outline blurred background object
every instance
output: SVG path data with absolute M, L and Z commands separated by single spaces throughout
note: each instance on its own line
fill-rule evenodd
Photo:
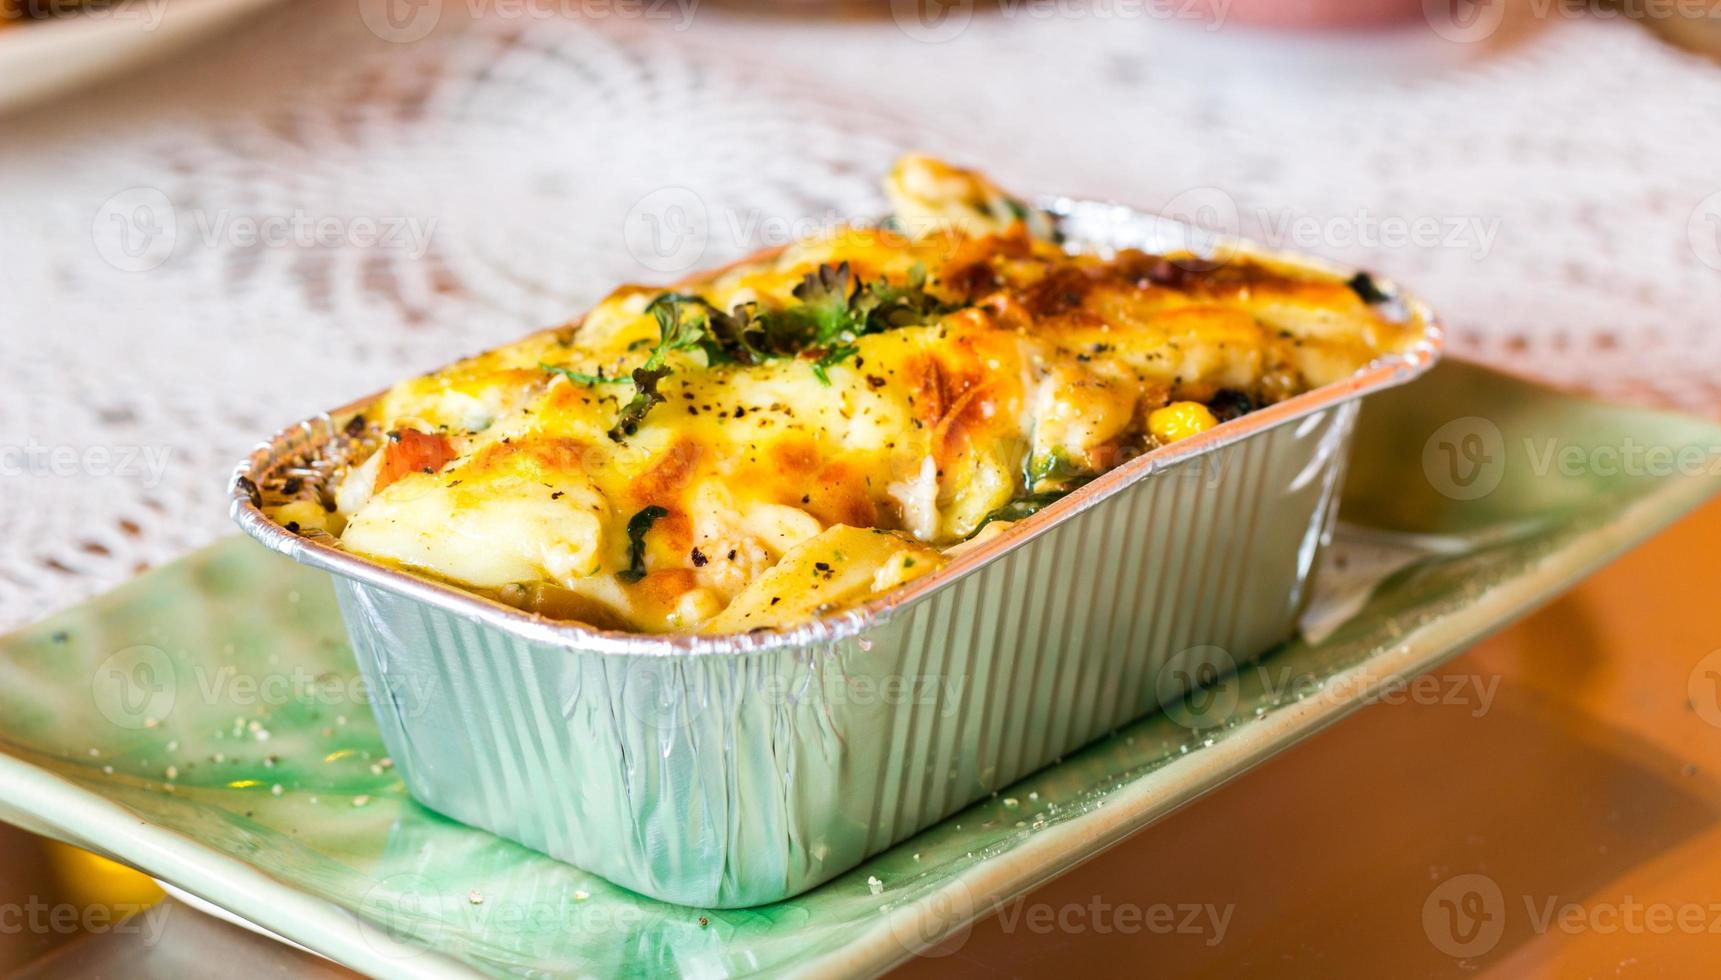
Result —
M 1654 0 L 1605 0 L 1609 7 L 1623 12 L 1656 31 L 1669 41 L 1721 61 L 1721 5 L 1703 0 L 1662 0 L 1659 4 Z
M 163 893 L 150 877 L 86 851 L 0 823 L 0 933 L 0 977 L 82 936 L 107 931 L 122 919 L 144 911 L 162 899 Z
M 104 857 L 62 842 L 44 839 L 41 844 L 48 857 L 61 891 L 72 904 L 82 906 L 104 905 L 145 908 L 164 898 L 161 888 L 148 876 Z
M 7 0 L 0 10 L 0 112 L 29 105 L 84 85 L 168 57 L 218 33 L 277 0 L 117 0 L 113 2 L 81 2 L 77 0 Z
M 1198 0 L 1199 5 L 1214 20 L 1230 20 L 1234 23 L 1284 28 L 1353 28 L 1398 27 L 1422 17 L 1424 3 L 1466 3 L 1470 0 Z

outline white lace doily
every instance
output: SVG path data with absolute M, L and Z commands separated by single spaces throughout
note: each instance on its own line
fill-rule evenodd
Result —
M 757 16 L 729 7 L 563 1 L 587 17 L 527 16 L 521 3 L 423 0 L 434 24 L 386 19 L 390 0 L 295 0 L 234 34 L 156 68 L 0 121 L 0 628 L 16 625 L 228 532 L 222 485 L 235 459 L 274 428 L 577 312 L 618 280 L 665 281 L 848 214 L 876 213 L 875 180 L 898 149 L 915 145 L 983 166 L 1020 189 L 1113 197 L 1378 268 L 1413 286 L 1445 313 L 1454 352 L 1619 396 L 1721 410 L 1721 339 L 1710 323 L 1721 302 L 1721 71 L 1627 24 L 1560 18 L 1478 44 L 1455 44 L 1420 29 L 1389 38 L 1289 41 L 1063 3 L 1047 18 L 1012 5 L 934 23 L 874 15 Z

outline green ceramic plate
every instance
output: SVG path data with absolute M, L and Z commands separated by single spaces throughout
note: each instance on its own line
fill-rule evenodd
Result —
M 1721 489 L 1721 428 L 1698 420 L 1581 401 L 1464 365 L 1449 364 L 1412 386 L 1372 398 L 1364 414 L 1346 496 L 1341 542 L 1327 555 L 1305 637 L 1154 718 L 1133 725 L 801 897 L 759 909 L 714 911 L 664 905 L 427 811 L 408 800 L 383 751 L 325 579 L 241 539 L 224 542 L 0 641 L 0 817 L 121 859 L 260 926 L 363 971 L 379 975 L 876 973 L 914 953 L 936 955 L 957 949 L 964 925 L 1441 661 L 1538 604 Z

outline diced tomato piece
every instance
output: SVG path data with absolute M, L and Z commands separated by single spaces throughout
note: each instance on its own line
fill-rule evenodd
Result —
M 430 434 L 411 429 L 402 429 L 390 434 L 389 441 L 383 450 L 384 456 L 378 472 L 373 492 L 379 492 L 392 483 L 413 472 L 436 472 L 456 455 L 448 439 L 440 434 Z

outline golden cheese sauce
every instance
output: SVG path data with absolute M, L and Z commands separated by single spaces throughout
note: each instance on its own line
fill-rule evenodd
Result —
M 1128 250 L 1109 257 L 1069 254 L 1029 228 L 1035 218 L 980 176 L 917 155 L 899 162 L 886 184 L 896 212 L 894 228 L 845 228 L 676 290 L 621 288 L 573 327 L 542 333 L 395 387 L 364 414 L 380 444 L 341 478 L 333 514 L 298 501 L 276 508 L 277 519 L 336 533 L 347 550 L 444 579 L 549 615 L 634 631 L 730 631 L 787 626 L 872 597 L 942 566 L 946 549 L 1138 455 L 1256 407 L 1338 379 L 1415 338 L 1365 301 L 1366 290 L 1241 258 L 1212 269 Z

